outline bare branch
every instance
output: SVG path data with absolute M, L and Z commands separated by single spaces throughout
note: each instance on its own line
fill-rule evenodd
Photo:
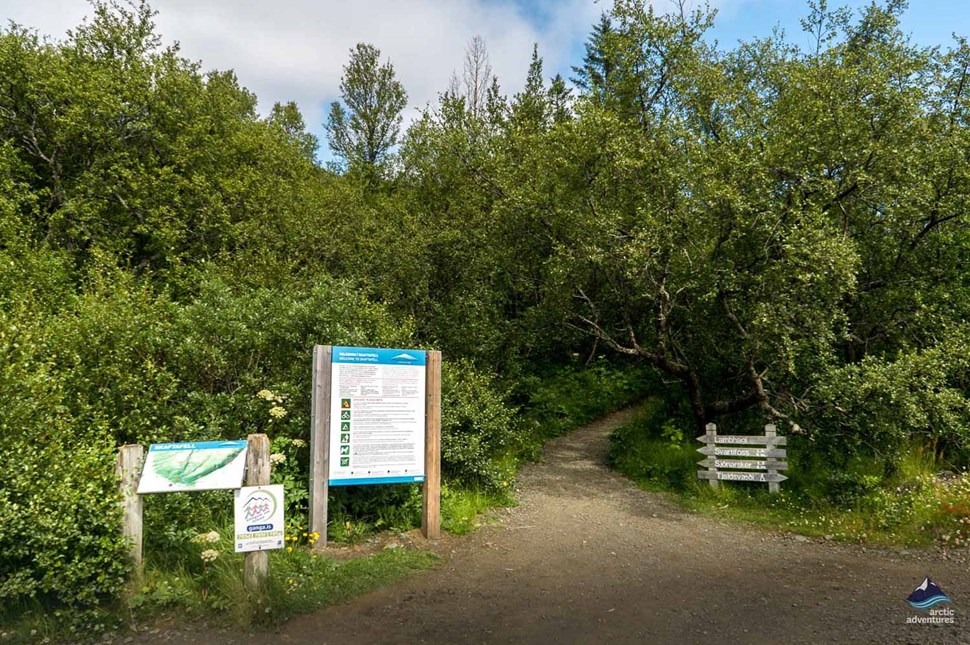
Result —
M 488 85 L 492 77 L 492 71 L 484 38 L 477 34 L 469 43 L 466 48 L 462 80 L 464 85 L 467 108 L 473 116 L 479 116 L 484 108 Z

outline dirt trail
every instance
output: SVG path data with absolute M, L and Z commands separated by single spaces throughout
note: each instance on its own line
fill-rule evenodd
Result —
M 970 570 L 965 562 L 945 560 L 935 552 L 914 550 L 901 553 L 796 539 L 686 513 L 653 494 L 643 492 L 605 467 L 607 437 L 613 428 L 630 420 L 635 411 L 626 409 L 548 444 L 542 462 L 525 467 L 519 479 L 521 505 L 504 514 L 498 523 L 454 543 L 454 551 L 443 566 L 345 604 L 292 620 L 270 638 L 283 643 L 610 643 L 812 643 L 855 642 L 970 643 Z M 906 625 L 906 618 L 915 614 L 904 599 L 928 573 L 954 600 L 956 625 Z M 266 642 L 266 634 L 252 642 Z

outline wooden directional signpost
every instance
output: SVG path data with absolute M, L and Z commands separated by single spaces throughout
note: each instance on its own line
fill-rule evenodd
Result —
M 698 478 L 708 480 L 712 488 L 717 488 L 720 481 L 746 481 L 768 483 L 770 493 L 780 492 L 780 482 L 788 479 L 778 470 L 788 470 L 786 449 L 778 447 L 787 445 L 787 438 L 776 434 L 775 425 L 765 425 L 765 436 L 717 435 L 716 425 L 712 423 L 706 425 L 706 434 L 696 439 L 706 444 L 697 450 L 707 457 L 697 463 L 706 470 L 698 470 Z

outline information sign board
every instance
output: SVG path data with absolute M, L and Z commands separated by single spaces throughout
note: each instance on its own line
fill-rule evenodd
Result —
M 423 482 L 425 477 L 425 438 L 426 352 L 417 350 L 387 349 L 334 346 L 332 351 L 330 414 L 329 486 L 387 483 Z
M 246 459 L 247 441 L 219 441 L 154 444 L 150 446 L 138 487 L 137 494 L 225 489 L 239 489 L 242 485 Z

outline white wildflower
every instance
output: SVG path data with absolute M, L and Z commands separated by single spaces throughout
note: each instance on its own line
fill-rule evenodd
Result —
M 218 558 L 220 554 L 219 551 L 212 549 L 208 549 L 203 551 L 200 555 L 201 559 L 206 563 L 212 562 Z
M 277 465 L 286 462 L 286 456 L 281 453 L 274 453 L 270 455 L 270 461 L 271 465 Z
M 214 531 L 211 531 L 207 533 L 201 533 L 195 536 L 192 541 L 199 544 L 214 543 L 218 542 L 221 538 L 218 532 Z
M 287 409 L 277 405 L 272 407 L 269 411 L 269 415 L 275 419 L 281 419 L 287 415 Z

